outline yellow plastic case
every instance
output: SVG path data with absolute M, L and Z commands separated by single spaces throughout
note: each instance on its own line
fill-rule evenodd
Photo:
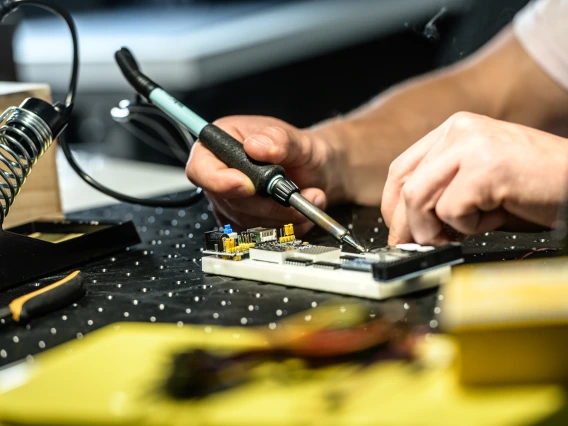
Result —
M 460 378 L 465 384 L 480 385 L 555 382 L 568 381 L 568 257 L 493 263 L 455 268 L 449 283 L 442 289 L 443 300 L 441 304 L 440 323 L 443 329 L 453 334 L 459 345 L 458 365 Z
M 176 401 L 167 397 L 160 387 L 173 353 L 195 347 L 236 350 L 264 346 L 264 334 L 246 328 L 227 328 L 126 323 L 107 327 L 79 340 L 63 345 L 36 357 L 33 363 L 22 362 L 0 372 L 0 423 L 27 425 L 209 425 L 277 426 L 284 425 L 482 425 L 519 425 L 539 424 L 545 419 L 558 419 L 559 424 L 566 424 L 567 416 L 562 410 L 566 402 L 566 393 L 559 386 L 503 387 L 488 389 L 468 389 L 459 386 L 448 365 L 453 345 L 443 338 L 433 338 L 427 346 L 419 364 L 412 364 L 396 361 L 379 363 L 365 368 L 355 365 L 342 365 L 316 370 L 305 370 L 300 361 L 281 364 L 267 363 L 255 369 L 256 380 L 236 388 L 202 399 Z

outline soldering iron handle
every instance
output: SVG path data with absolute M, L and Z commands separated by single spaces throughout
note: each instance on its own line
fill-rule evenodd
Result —
M 164 90 L 156 83 L 142 73 L 138 64 L 132 53 L 125 46 L 115 53 L 115 58 L 123 74 L 136 91 L 162 110 L 178 121 L 191 131 L 193 135 L 198 135 L 201 142 L 207 148 L 229 167 L 238 169 L 250 178 L 254 185 L 258 194 L 265 196 L 270 196 L 270 185 L 276 176 L 284 176 L 284 169 L 280 166 L 257 162 L 248 157 L 242 144 L 213 124 L 208 123 Z
M 231 136 L 213 124 L 209 124 L 202 129 L 199 135 L 200 142 L 219 158 L 224 163 L 229 167 L 238 169 L 251 179 L 259 195 L 265 196 L 269 196 L 269 185 L 275 177 L 285 175 L 284 169 L 280 166 L 255 161 L 248 156 L 245 151 L 243 145 Z

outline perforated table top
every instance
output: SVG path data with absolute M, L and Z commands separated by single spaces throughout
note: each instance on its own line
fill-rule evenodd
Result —
M 204 245 L 204 232 L 216 226 L 208 201 L 204 200 L 193 207 L 184 209 L 155 209 L 121 204 L 72 214 L 69 219 L 84 219 L 104 221 L 135 221 L 143 243 L 107 258 L 96 260 L 80 268 L 84 272 L 87 295 L 76 304 L 36 319 L 24 326 L 7 321 L 0 325 L 0 366 L 24 359 L 32 363 L 34 355 L 70 340 L 80 338 L 101 327 L 119 321 L 165 322 L 176 323 L 181 327 L 185 324 L 258 325 L 269 324 L 281 318 L 310 308 L 330 298 L 342 298 L 338 295 L 216 276 L 201 273 L 201 249 Z M 529 234 L 515 234 L 496 232 L 465 240 L 466 261 L 495 260 L 521 257 L 534 250 L 556 248 L 549 233 Z M 374 313 L 394 315 L 416 325 L 437 329 L 435 307 L 438 296 L 435 289 L 399 298 L 382 301 L 366 301 Z M 340 222 L 349 225 L 356 238 L 367 246 L 381 246 L 386 244 L 387 232 L 378 208 L 363 208 L 346 206 L 330 212 Z M 61 274 L 0 293 L 0 302 L 3 306 L 15 298 L 65 276 Z M 332 238 L 315 230 L 303 239 L 317 244 L 334 245 Z

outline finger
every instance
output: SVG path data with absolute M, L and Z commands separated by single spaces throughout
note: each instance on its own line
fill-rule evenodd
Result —
M 308 163 L 313 155 L 313 145 L 305 134 L 298 129 L 275 126 L 269 126 L 263 128 L 247 137 L 244 142 L 244 147 L 247 154 L 256 160 L 281 165 L 284 167 L 300 167 Z
M 389 228 L 388 245 L 393 246 L 399 244 L 413 242 L 412 236 L 409 229 L 407 221 L 406 212 L 406 208 L 405 203 L 403 198 L 400 198 L 392 216 L 391 224 Z
M 314 223 L 310 221 L 306 221 L 306 222 L 299 224 L 295 224 L 294 227 L 295 236 L 297 237 L 301 237 L 308 233 L 315 225 Z
M 211 152 L 198 142 L 193 147 L 186 169 L 186 173 L 191 182 L 218 196 L 231 199 L 236 198 L 249 197 L 253 195 L 256 191 L 252 182 L 248 177 L 238 170 L 229 168 L 223 163 Z
M 381 204 L 381 211 L 384 219 L 387 226 L 390 226 L 391 220 L 396 208 L 397 208 L 402 188 L 413 172 L 430 150 L 440 139 L 445 133 L 445 126 L 440 126 L 429 133 L 416 143 L 409 148 L 392 163 L 388 173 L 387 179 L 383 193 Z
M 443 227 L 443 223 L 436 214 L 436 205 L 445 190 L 455 177 L 459 169 L 459 155 L 455 149 L 449 148 L 433 160 L 427 163 L 421 163 L 412 176 L 402 188 L 402 195 L 405 202 L 408 227 L 414 241 L 423 245 L 439 245 L 448 242 L 448 237 Z
M 252 182 L 248 177 L 238 170 L 229 168 L 210 151 L 198 140 L 193 146 L 186 168 L 186 174 L 192 183 L 219 196 L 227 198 L 239 198 L 252 196 L 256 191 Z M 258 129 L 258 121 L 262 121 L 264 117 L 235 117 L 220 119 L 213 123 L 242 143 L 244 138 L 242 130 L 251 132 Z M 234 126 L 234 122 L 239 123 L 239 127 Z
M 436 206 L 436 213 L 439 218 L 456 230 L 467 235 L 475 235 L 494 230 L 507 223 L 508 213 L 501 207 L 501 200 L 493 194 L 492 182 L 488 182 L 483 176 L 477 176 L 471 173 L 459 172 L 445 190 L 439 199 Z
M 232 136 L 242 143 L 247 136 L 255 133 L 263 128 L 274 124 L 275 119 L 272 117 L 252 115 L 241 115 L 239 116 L 234 116 L 224 117 L 215 121 L 214 124 Z
M 241 129 L 244 127 L 257 126 L 256 120 L 252 119 L 255 117 L 238 116 L 234 116 L 229 118 L 231 119 L 224 118 L 214 121 L 213 124 L 218 127 L 238 141 L 242 143 L 245 137 Z M 235 123 L 239 123 L 239 127 L 236 126 Z

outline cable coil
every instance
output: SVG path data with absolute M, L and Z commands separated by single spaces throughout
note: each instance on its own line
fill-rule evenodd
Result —
M 64 104 L 58 102 L 52 105 L 36 98 L 29 98 L 19 107 L 10 107 L 0 117 L 0 124 L 5 123 L 0 129 L 0 224 L 1 226 L 22 186 L 36 162 L 52 144 L 53 139 L 57 138 L 64 154 L 73 170 L 89 185 L 99 191 L 120 201 L 152 207 L 162 207 L 179 208 L 188 207 L 198 202 L 204 196 L 201 188 L 195 189 L 192 193 L 181 198 L 161 199 L 163 198 L 142 199 L 117 192 L 101 184 L 83 170 L 76 160 L 62 133 L 67 126 L 74 105 L 79 71 L 79 45 L 76 26 L 72 16 L 64 9 L 45 0 L 0 0 L 0 21 L 21 6 L 32 6 L 47 10 L 65 21 L 71 34 L 73 50 L 72 72 L 68 90 Z M 175 130 L 179 132 L 184 142 L 188 142 L 190 138 L 187 133 L 176 124 Z M 166 120 L 172 121 L 168 116 Z
M 53 143 L 52 131 L 45 121 L 33 112 L 17 107 L 9 107 L 0 117 L 0 124 L 5 123 L 0 129 L 0 226 L 8 214 L 13 203 L 20 190 L 30 173 L 32 168 L 38 160 Z

